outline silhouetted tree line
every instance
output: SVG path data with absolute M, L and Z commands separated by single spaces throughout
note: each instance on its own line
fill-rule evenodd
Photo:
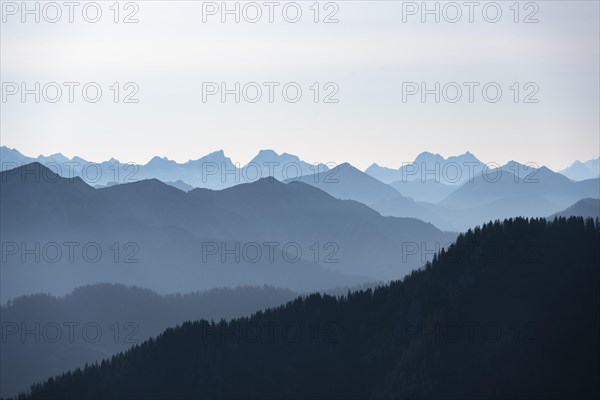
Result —
M 599 396 L 600 356 L 599 340 L 600 334 L 600 221 L 580 218 L 536 219 L 517 218 L 489 223 L 460 235 L 455 244 L 436 255 L 434 260 L 403 279 L 381 287 L 334 296 L 316 294 L 300 297 L 282 306 L 228 322 L 187 322 L 108 360 L 73 371 L 34 386 L 18 398 L 282 398 L 446 398 L 517 397 L 521 398 L 594 397 Z

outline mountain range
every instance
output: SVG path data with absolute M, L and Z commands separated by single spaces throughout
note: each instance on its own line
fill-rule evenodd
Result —
M 236 166 L 222 151 L 215 152 L 199 159 L 182 164 L 163 158 L 155 157 L 148 164 L 131 166 L 112 160 L 86 168 L 73 168 L 73 173 L 98 188 L 147 179 L 158 179 L 187 193 L 195 186 L 216 189 L 228 188 L 242 183 L 255 182 L 266 175 L 287 183 L 297 181 L 316 187 L 337 198 L 359 201 L 386 216 L 416 218 L 432 224 L 443 230 L 460 231 L 489 220 L 518 216 L 542 217 L 557 213 L 584 198 L 600 198 L 600 178 L 575 181 L 547 168 L 512 161 L 496 168 L 484 164 L 471 153 L 445 158 L 440 155 L 426 152 L 420 154 L 414 161 L 396 170 L 382 168 L 375 164 L 363 172 L 348 163 L 337 165 L 312 165 L 286 153 L 280 155 L 271 150 L 263 150 L 245 167 Z M 15 150 L 2 147 L 3 167 L 33 160 Z M 76 157 L 70 160 L 59 153 L 48 157 L 41 157 L 53 170 L 68 163 L 86 165 L 84 161 Z M 593 167 L 593 159 L 588 164 Z M 102 179 L 90 179 L 97 176 Z
M 6 248 L 1 273 L 2 300 L 37 292 L 64 294 L 82 285 L 105 281 L 145 287 L 163 294 L 208 289 L 212 287 L 267 284 L 299 291 L 319 290 L 340 286 L 353 286 L 362 282 L 400 278 L 420 265 L 438 249 L 456 238 L 455 233 L 441 231 L 432 225 L 413 218 L 384 217 L 358 201 L 336 199 L 323 191 L 302 182 L 283 183 L 269 178 L 221 190 L 195 189 L 187 193 L 153 179 L 95 189 L 79 178 L 62 178 L 38 162 L 0 173 L 0 209 L 3 221 L 0 230 L 4 244 L 12 243 L 10 249 Z M 71 242 L 76 242 L 74 261 L 69 259 Z
M 462 155 L 445 158 L 441 155 L 428 152 L 424 152 L 418 155 L 414 161 L 406 162 L 398 169 L 393 169 L 373 164 L 364 172 L 385 183 L 399 182 L 403 183 L 416 180 L 421 181 L 441 181 L 446 184 L 460 184 L 481 173 L 485 167 L 484 163 L 478 159 L 468 151 Z
M 234 162 L 220 150 L 200 158 L 183 163 L 178 163 L 165 157 L 154 157 L 146 164 L 134 164 L 112 159 L 98 163 L 89 162 L 79 157 L 70 159 L 59 153 L 48 156 L 40 156 L 36 158 L 25 156 L 16 150 L 2 146 L 0 149 L 1 171 L 8 170 L 34 162 L 39 162 L 63 177 L 80 177 L 89 185 L 102 187 L 148 179 L 158 179 L 179 188 L 198 188 L 222 189 L 244 183 L 250 183 L 270 176 L 280 181 L 328 170 L 328 166 L 324 164 L 310 164 L 289 153 L 278 154 L 272 150 L 261 150 L 250 162 L 243 166 Z
M 125 183 L 137 180 L 156 178 L 166 183 L 181 181 L 190 186 L 218 189 L 255 181 L 262 178 L 271 176 L 280 181 L 291 180 L 304 175 L 315 175 L 328 170 L 335 166 L 334 162 L 320 163 L 309 163 L 294 155 L 286 153 L 278 154 L 271 149 L 262 150 L 245 166 L 235 163 L 220 150 L 211 153 L 198 159 L 180 163 L 164 157 L 155 156 L 147 164 L 134 164 L 113 159 L 98 163 L 90 162 L 76 156 L 71 159 L 59 153 L 46 156 L 31 157 L 21 154 L 18 150 L 0 146 L 0 170 L 4 171 L 36 161 L 48 166 L 64 177 L 81 176 L 88 184 L 104 186 L 110 183 Z M 398 169 L 383 167 L 375 163 L 368 167 L 364 172 L 382 182 L 393 186 L 404 194 L 421 201 L 437 202 L 427 198 L 419 198 L 420 192 L 409 188 L 401 190 L 402 185 L 419 181 L 424 183 L 433 182 L 447 186 L 459 185 L 481 174 L 486 170 L 496 168 L 496 164 L 487 165 L 468 151 L 461 155 L 445 158 L 441 155 L 423 151 L 412 161 L 406 162 Z M 584 162 L 576 161 L 569 167 L 559 172 L 574 181 L 600 178 L 600 157 Z
M 600 177 L 600 157 L 598 158 L 589 160 L 585 162 L 582 162 L 578 160 L 574 162 L 567 168 L 560 171 L 559 172 L 564 175 L 573 180 L 577 181 L 596 178 Z
M 385 216 L 407 217 L 416 218 L 433 224 L 443 230 L 461 231 L 490 220 L 509 218 L 514 216 L 545 217 L 564 209 L 584 198 L 600 198 L 600 179 L 592 179 L 576 182 L 545 167 L 536 168 L 513 161 L 494 169 L 487 169 L 459 185 L 449 185 L 433 180 L 411 180 L 404 182 L 393 182 L 388 185 L 346 163 L 340 165 L 320 174 L 301 177 L 297 180 L 320 189 L 337 198 L 355 200 L 363 203 Z M 430 201 L 417 200 L 425 198 Z
M 282 306 L 254 313 L 251 317 L 216 323 L 204 320 L 185 323 L 109 359 L 67 372 L 32 386 L 22 399 L 55 398 L 440 398 L 595 398 L 599 395 L 600 324 L 597 311 L 600 307 L 600 227 L 591 219 L 574 218 L 553 220 L 516 218 L 487 224 L 460 235 L 448 249 L 437 254 L 433 261 L 404 279 L 379 288 L 352 292 L 340 297 L 317 294 L 300 297 Z
M 179 397 L 331 397 L 466 397 L 519 394 L 561 393 L 576 384 L 582 394 L 599 391 L 585 382 L 586 373 L 595 371 L 582 351 L 598 352 L 585 334 L 560 331 L 555 321 L 587 321 L 587 307 L 598 307 L 592 286 L 597 269 L 598 221 L 575 218 L 550 221 L 521 218 L 582 216 L 600 219 L 600 178 L 576 181 L 546 168 L 511 162 L 497 168 L 473 169 L 473 154 L 447 158 L 426 152 L 416 158 L 428 173 L 409 180 L 410 166 L 389 173 L 389 183 L 360 170 L 349 164 L 312 166 L 289 154 L 262 150 L 249 165 L 238 168 L 220 151 L 184 164 L 156 157 L 143 166 L 118 165 L 114 159 L 98 167 L 103 178 L 93 183 L 83 168 L 71 178 L 56 173 L 62 166 L 86 164 L 85 160 L 57 155 L 28 160 L 15 150 L 2 148 L 2 166 L 19 165 L 0 172 L 1 256 L 0 291 L 3 349 L 0 359 L 0 396 L 16 394 L 32 382 L 89 363 L 95 363 L 33 387 L 31 397 L 157 397 L 178 392 Z M 493 343 L 444 344 L 434 349 L 430 338 L 418 337 L 397 341 L 402 322 L 443 324 L 453 320 L 498 322 L 503 329 L 514 329 L 513 321 L 544 327 L 540 347 L 503 340 Z M 212 337 L 205 343 L 196 343 L 199 328 L 229 334 L 239 327 L 273 322 L 280 327 L 295 323 L 303 330 L 340 341 L 261 343 L 257 349 L 242 341 L 233 347 Z M 70 343 L 49 341 L 13 343 L 7 351 L 5 336 L 40 324 L 53 329 L 62 321 L 101 325 L 106 333 L 100 342 Z M 576 353 L 581 365 L 569 372 L 568 383 L 556 383 L 556 363 L 544 359 L 548 349 L 563 358 Z M 264 381 L 265 376 L 245 375 L 232 366 L 259 359 L 260 368 L 276 380 Z M 469 166 L 469 179 L 447 183 L 444 174 L 461 162 Z M 127 335 L 133 325 L 142 344 L 111 340 L 113 334 Z M 489 244 L 506 254 L 511 258 L 489 261 Z M 467 385 L 452 369 L 467 370 L 478 384 Z M 568 354 L 560 352 L 569 339 L 583 344 Z M 385 282 L 378 289 L 348 291 L 347 287 L 371 287 L 373 281 Z M 303 293 L 314 293 L 275 309 L 258 311 L 266 307 L 275 307 Z M 215 188 L 195 188 L 182 178 L 209 185 Z M 107 179 L 104 170 L 130 179 Z M 534 369 L 531 382 L 517 378 Z M 202 319 L 237 318 L 217 324 Z M 507 386 L 493 386 L 499 373 Z M 559 317 L 544 315 L 543 310 L 557 310 Z M 568 301 L 553 304 L 557 294 Z M 131 385 L 121 386 L 121 373 Z M 489 369 L 474 367 L 489 361 Z M 461 258 L 469 245 L 469 259 Z M 188 377 L 200 372 L 200 381 Z M 144 389 L 139 380 L 152 383 Z

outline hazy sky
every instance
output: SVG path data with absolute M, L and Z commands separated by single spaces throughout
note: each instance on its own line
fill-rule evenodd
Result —
M 367 1 L 320 2 L 317 24 L 313 1 L 299 3 L 302 14 L 296 23 L 287 22 L 296 18 L 296 5 L 281 1 L 273 10 L 274 23 L 269 23 L 269 7 L 260 1 L 249 6 L 240 3 L 240 23 L 231 14 L 223 24 L 219 3 L 143 1 L 120 5 L 117 24 L 112 1 L 101 2 L 102 15 L 97 23 L 86 22 L 82 8 L 88 2 L 80 2 L 69 23 L 68 8 L 59 0 L 62 15 L 56 24 L 45 20 L 56 19 L 56 8 L 40 3 L 40 23 L 34 22 L 34 15 L 22 15 L 21 2 L 2 2 L 1 46 L 1 143 L 29 155 L 57 153 L 98 161 L 114 157 L 126 162 L 147 162 L 154 154 L 185 162 L 222 148 L 234 161 L 245 163 L 262 148 L 295 154 L 310 162 L 349 162 L 364 169 L 373 162 L 396 168 L 426 150 L 447 156 L 471 151 L 484 161 L 501 163 L 512 159 L 562 169 L 576 159 L 585 160 L 599 156 L 599 3 L 595 1 L 549 1 L 523 2 L 512 10 L 513 1 L 481 2 L 473 9 L 473 22 L 469 23 L 469 8 L 461 1 L 451 4 L 439 3 L 440 23 L 434 21 L 435 15 L 421 14 L 421 2 Z M 203 99 L 203 82 L 224 83 L 230 90 L 240 81 L 241 102 L 237 103 L 231 93 L 223 104 L 219 93 Z M 99 101 L 94 104 L 83 99 L 82 86 L 93 81 L 103 90 Z M 440 82 L 440 103 L 434 101 L 435 94 L 427 95 L 423 104 L 420 93 L 408 96 L 409 90 L 434 87 Z M 31 90 L 40 81 L 40 104 L 29 94 L 22 103 L 20 84 Z M 75 82 L 73 103 L 68 101 L 69 87 L 62 82 Z M 122 102 L 137 86 L 136 103 Z M 337 103 L 324 103 L 323 99 L 337 90 Z M 95 7 L 87 6 L 85 17 L 95 19 Z M 57 84 L 62 89 L 61 99 L 52 104 Z M 256 103 L 249 102 L 256 96 L 256 88 L 255 81 L 263 93 Z M 469 102 L 469 88 L 463 82 L 473 82 L 473 102 Z M 263 82 L 273 82 L 273 103 L 269 102 L 269 87 Z M 123 24 L 123 19 L 130 14 L 140 22 Z M 297 86 L 303 91 L 299 101 L 292 103 Z M 498 86 L 503 91 L 499 101 L 492 103 Z M 247 22 L 257 17 L 257 3 L 263 16 L 255 23 Z M 463 96 L 452 104 L 458 87 Z M 119 102 L 114 103 L 115 87 L 119 88 Z M 497 3 L 502 13 L 496 24 L 496 7 Z M 90 99 L 94 97 L 94 85 L 88 85 Z M 288 100 L 283 97 L 282 89 L 287 83 Z M 327 15 L 338 23 L 323 23 Z M 537 19 L 538 23 L 524 23 L 523 19 Z M 486 84 L 488 101 L 481 91 Z M 313 101 L 318 86 L 319 102 Z

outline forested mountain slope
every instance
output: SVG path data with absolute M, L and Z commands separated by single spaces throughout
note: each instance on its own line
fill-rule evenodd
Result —
M 375 398 L 596 397 L 599 393 L 599 307 L 600 227 L 597 221 L 574 218 L 553 220 L 516 218 L 487 224 L 459 236 L 456 243 L 419 271 L 387 286 L 336 297 L 317 294 L 299 298 L 283 306 L 226 323 L 188 322 L 107 361 L 62 375 L 34 387 L 27 398 L 61 397 L 70 398 Z

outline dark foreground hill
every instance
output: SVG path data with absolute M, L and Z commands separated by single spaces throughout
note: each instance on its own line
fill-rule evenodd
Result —
M 294 291 L 266 286 L 257 287 L 218 288 L 203 292 L 162 296 L 147 289 L 105 283 L 82 287 L 63 297 L 39 294 L 20 297 L 0 307 L 0 321 L 2 328 L 0 360 L 0 396 L 14 395 L 28 388 L 31 383 L 68 370 L 109 357 L 159 334 L 169 327 L 175 326 L 183 321 L 201 319 L 229 319 L 249 315 L 258 310 L 283 304 L 299 295 Z
M 437 256 L 431 264 L 399 281 L 377 289 L 355 292 L 339 298 L 317 294 L 299 298 L 284 306 L 225 323 L 213 324 L 203 321 L 186 323 L 107 361 L 51 379 L 33 387 L 27 398 L 359 398 L 561 398 L 598 397 L 599 391 L 600 228 L 598 221 L 576 218 L 552 220 L 520 218 L 487 224 L 459 236 L 455 244 Z

